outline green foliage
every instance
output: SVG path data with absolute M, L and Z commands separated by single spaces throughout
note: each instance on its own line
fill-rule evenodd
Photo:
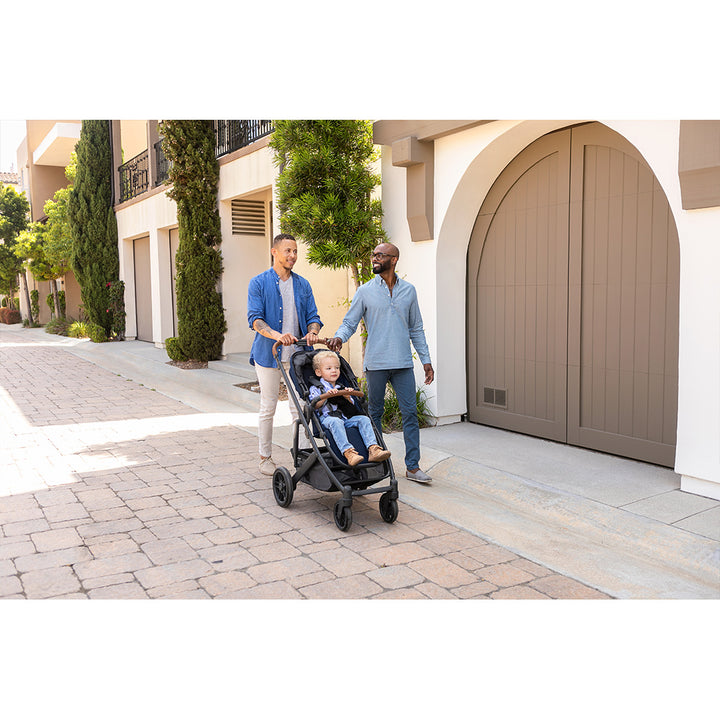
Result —
M 30 292 L 31 302 L 31 317 L 30 319 L 32 323 L 39 321 L 39 292 L 36 288 Z
M 27 226 L 28 221 L 29 205 L 24 193 L 19 193 L 11 186 L 0 183 L 0 294 L 12 297 L 19 286 L 18 275 L 22 269 L 23 262 L 14 252 L 17 241 L 17 237 Z
M 167 120 L 160 124 L 163 150 L 170 164 L 169 177 L 172 187 L 167 193 L 177 204 L 179 242 L 175 260 L 178 327 L 178 344 L 187 358 L 204 361 L 218 359 L 221 355 L 224 336 L 227 329 L 221 296 L 216 288 L 222 272 L 222 262 L 218 247 L 221 241 L 220 220 L 217 208 L 217 186 L 219 178 L 219 168 L 215 152 L 215 135 L 213 121 L 201 120 Z
M 66 314 L 66 294 L 64 290 L 60 290 L 58 293 L 58 301 L 59 305 L 60 317 L 64 318 Z
M 100 325 L 91 322 L 87 324 L 87 330 L 89 339 L 93 342 L 98 343 L 102 343 L 107 341 L 108 337 L 104 327 Z
M 188 358 L 181 348 L 177 337 L 170 337 L 165 340 L 165 348 L 168 355 L 172 361 L 181 362 L 188 360 Z
M 89 332 L 88 323 L 84 321 L 75 321 L 70 323 L 68 328 L 67 335 L 74 338 L 84 338 L 89 337 Z
M 45 332 L 47 333 L 68 336 L 73 323 L 72 319 L 61 317 L 51 319 L 45 326 Z M 72 337 L 85 337 L 85 335 L 75 335 Z
M 84 307 L 90 321 L 102 327 L 106 336 L 112 326 L 112 313 L 108 312 L 108 283 L 118 279 L 119 265 L 117 226 L 112 205 L 112 177 L 113 171 L 108 120 L 90 120 L 82 122 L 80 139 L 76 146 L 77 164 L 74 186 L 67 199 L 67 210 L 72 238 L 72 252 L 70 263 L 80 285 Z
M 350 269 L 357 287 L 372 276 L 370 257 L 372 249 L 387 239 L 381 225 L 382 213 L 381 202 L 371 197 L 381 178 L 371 169 L 377 153 L 372 140 L 372 125 L 369 121 L 351 120 L 277 120 L 270 145 L 275 152 L 275 162 L 281 169 L 277 184 L 282 230 L 295 235 L 308 244 L 308 260 L 321 267 Z
M 126 316 L 124 298 L 125 286 L 123 281 L 117 281 L 112 283 L 108 283 L 109 305 L 108 312 L 111 313 L 112 319 L 110 331 L 110 336 L 115 340 L 125 340 Z
M 384 409 L 382 419 L 382 432 L 393 432 L 402 430 L 402 418 L 397 397 L 392 386 L 388 383 L 386 390 L 384 404 Z M 419 427 L 424 428 L 434 425 L 435 419 L 427 405 L 427 397 L 424 387 L 418 387 L 416 390 L 416 402 Z M 362 391 L 367 395 L 367 381 L 363 378 L 359 383 Z

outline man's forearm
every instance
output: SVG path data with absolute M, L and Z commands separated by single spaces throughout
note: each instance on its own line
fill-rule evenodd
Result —
M 253 324 L 253 329 L 263 336 L 273 340 L 277 339 L 275 333 L 276 333 L 264 320 L 260 319 L 256 319 Z

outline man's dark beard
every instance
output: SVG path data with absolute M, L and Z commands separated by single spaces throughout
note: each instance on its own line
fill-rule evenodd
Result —
M 386 260 L 386 261 L 378 265 L 373 265 L 373 274 L 380 274 L 384 272 L 389 269 L 390 265 L 390 260 Z

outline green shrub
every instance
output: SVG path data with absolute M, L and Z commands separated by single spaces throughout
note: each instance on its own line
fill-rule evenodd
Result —
M 68 330 L 68 336 L 76 338 L 85 338 L 89 337 L 88 323 L 81 321 L 71 321 Z
M 62 317 L 60 318 L 52 318 L 45 326 L 45 332 L 47 333 L 68 336 L 73 323 L 72 319 L 67 319 Z M 85 337 L 76 335 L 72 337 Z
M 51 319 L 54 318 L 55 313 L 54 310 L 55 310 L 53 294 L 51 293 L 47 295 L 46 299 L 46 303 L 51 313 Z
M 397 397 L 392 386 L 388 383 L 386 390 L 383 416 L 382 417 L 382 432 L 393 432 L 402 430 L 402 418 Z M 429 427 L 433 425 L 435 419 L 427 405 L 427 397 L 424 387 L 419 387 L 416 391 L 416 401 L 419 426 L 421 428 Z M 364 377 L 360 381 L 360 389 L 367 395 L 367 383 Z
M 39 320 L 39 292 L 36 288 L 30 292 L 31 300 L 31 322 L 35 322 Z
M 88 323 L 88 336 L 91 341 L 95 343 L 101 343 L 106 342 L 108 338 L 105 330 L 102 326 L 92 323 Z
M 66 315 L 66 294 L 64 290 L 60 290 L 58 293 L 58 298 L 60 309 L 60 314 L 63 319 Z
M 172 361 L 181 362 L 188 360 L 187 356 L 180 347 L 179 338 L 175 337 L 170 337 L 165 340 L 165 348 L 168 355 Z
M 107 283 L 109 298 L 109 306 L 108 310 L 111 316 L 110 331 L 110 336 L 115 340 L 124 340 L 125 336 L 126 314 L 125 309 L 124 298 L 125 286 L 123 281 L 116 281 L 111 283 Z

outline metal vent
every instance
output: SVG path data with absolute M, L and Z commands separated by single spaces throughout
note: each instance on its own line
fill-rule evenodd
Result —
M 484 387 L 483 390 L 483 403 L 507 409 L 507 389 Z
M 263 201 L 258 201 L 234 199 L 231 204 L 232 206 L 232 234 L 237 235 L 244 234 L 242 235 L 266 236 L 266 227 L 265 204 Z

